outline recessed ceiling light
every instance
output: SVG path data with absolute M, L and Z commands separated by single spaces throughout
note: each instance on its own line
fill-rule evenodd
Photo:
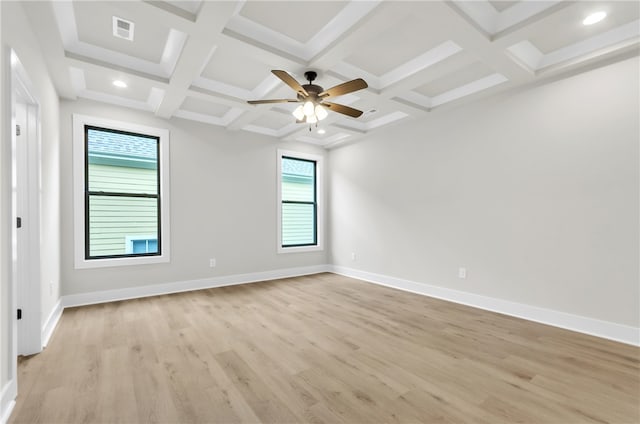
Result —
M 599 11 L 591 14 L 585 18 L 582 22 L 584 26 L 592 25 L 603 20 L 607 15 L 607 13 L 603 11 Z
M 318 134 L 322 134 L 321 135 L 326 133 L 327 132 L 323 129 L 318 129 L 317 132 Z
M 117 87 L 122 88 L 126 88 L 127 86 L 127 85 L 124 81 L 118 80 L 114 80 L 112 84 Z

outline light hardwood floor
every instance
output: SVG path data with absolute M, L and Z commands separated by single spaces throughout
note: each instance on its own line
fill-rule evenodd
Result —
M 430 423 L 451 422 L 488 423 L 511 422 L 550 423 L 640 423 L 640 349 L 539 324 L 382 287 L 331 274 L 318 275 L 67 309 L 46 351 L 19 361 L 19 395 L 10 423 L 206 423 L 263 422 L 282 423 Z

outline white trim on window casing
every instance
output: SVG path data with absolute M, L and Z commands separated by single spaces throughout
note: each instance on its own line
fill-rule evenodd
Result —
M 277 253 L 297 253 L 317 251 L 322 251 L 324 248 L 324 202 L 323 179 L 323 156 L 294 151 L 278 149 L 277 154 L 277 213 L 276 217 L 277 221 Z M 281 182 L 282 178 L 282 170 L 281 161 L 283 156 L 300 159 L 316 161 L 316 191 L 317 213 L 317 244 L 313 246 L 282 247 L 282 186 Z
M 169 166 L 169 133 L 168 129 L 150 127 L 131 123 L 77 114 L 73 114 L 73 174 L 74 196 L 74 264 L 76 269 L 165 263 L 170 261 L 170 189 Z M 160 225 L 162 241 L 162 254 L 157 256 L 131 257 L 86 260 L 84 255 L 85 237 L 84 228 L 85 222 L 84 205 L 84 125 L 88 125 L 155 136 L 160 138 L 160 179 L 161 213 Z

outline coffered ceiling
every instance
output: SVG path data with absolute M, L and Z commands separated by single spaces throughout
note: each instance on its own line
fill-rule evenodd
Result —
M 147 111 L 163 118 L 175 117 L 224 127 L 231 131 L 243 130 L 330 147 L 355 140 L 386 126 L 437 116 L 440 111 L 518 86 L 545 81 L 563 74 L 637 54 L 640 44 L 640 3 L 635 1 L 426 1 L 123 1 L 63 1 L 25 2 L 23 6 L 32 19 L 60 96 L 69 99 L 85 98 Z M 306 69 L 318 72 L 316 83 L 327 88 L 355 78 L 365 78 L 370 88 L 336 98 L 331 100 L 366 111 L 356 119 L 333 113 L 316 127 L 296 123 L 291 113 L 297 104 L 247 105 L 246 100 L 295 97 L 295 93 L 269 72 L 273 69 L 287 70 L 302 84 Z M 132 40 L 114 36 L 114 17 L 133 23 Z M 582 21 L 595 11 L 606 11 L 607 18 L 588 27 Z M 126 88 L 113 86 L 115 79 L 128 84 Z

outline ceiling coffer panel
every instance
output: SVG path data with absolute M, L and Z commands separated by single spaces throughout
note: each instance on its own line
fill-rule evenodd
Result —
M 153 84 L 139 79 L 134 79 L 122 74 L 108 70 L 99 72 L 84 71 L 84 76 L 86 84 L 86 89 L 92 91 L 121 97 L 123 96 L 129 99 L 142 102 L 146 102 L 149 96 Z M 114 81 L 123 81 L 128 86 L 125 88 L 121 88 L 114 85 Z
M 593 2 L 577 2 L 568 7 L 564 8 L 532 25 L 529 30 L 531 34 L 528 38 L 531 43 L 544 54 L 549 53 L 564 47 L 603 33 L 640 19 L 640 1 L 617 1 L 604 6 Z M 601 10 L 607 12 L 607 18 L 595 25 L 584 26 L 582 22 L 590 13 Z
M 374 75 L 380 77 L 389 73 L 420 55 L 449 40 L 446 29 L 447 23 L 439 19 L 437 14 L 433 13 L 431 2 L 406 3 L 402 2 L 401 5 L 389 4 L 383 4 L 384 10 L 364 23 L 361 30 L 370 35 L 348 55 L 343 59 L 347 63 Z M 394 21 L 394 26 L 388 23 Z
M 180 108 L 182 110 L 190 112 L 194 112 L 199 114 L 217 117 L 221 117 L 230 110 L 229 106 L 224 105 L 213 102 L 208 101 L 198 98 L 191 97 L 187 97 L 182 104 Z
M 154 63 L 160 63 L 169 36 L 170 28 L 149 19 L 134 8 L 127 8 L 126 4 L 122 5 L 118 2 L 93 2 L 75 1 L 73 5 L 78 37 L 78 41 L 124 54 Z M 113 16 L 131 22 L 135 25 L 134 36 L 133 40 L 113 36 Z
M 253 124 L 258 126 L 268 128 L 277 131 L 291 124 L 294 120 L 290 114 L 286 113 L 275 112 L 271 111 L 273 112 L 268 112 L 256 119 Z
M 344 1 L 247 1 L 240 11 L 240 15 L 258 24 L 280 33 L 302 44 L 306 43 L 337 15 L 349 3 Z
M 429 97 L 434 97 L 441 94 L 456 88 L 478 80 L 494 73 L 495 71 L 483 63 L 481 62 L 475 62 L 456 71 L 446 74 L 441 77 L 436 79 L 416 88 L 416 91 Z
M 202 73 L 202 77 L 212 80 L 217 81 L 250 91 L 259 85 L 265 78 L 272 67 L 258 60 L 244 52 L 240 52 L 232 46 L 219 46 L 215 51 Z

